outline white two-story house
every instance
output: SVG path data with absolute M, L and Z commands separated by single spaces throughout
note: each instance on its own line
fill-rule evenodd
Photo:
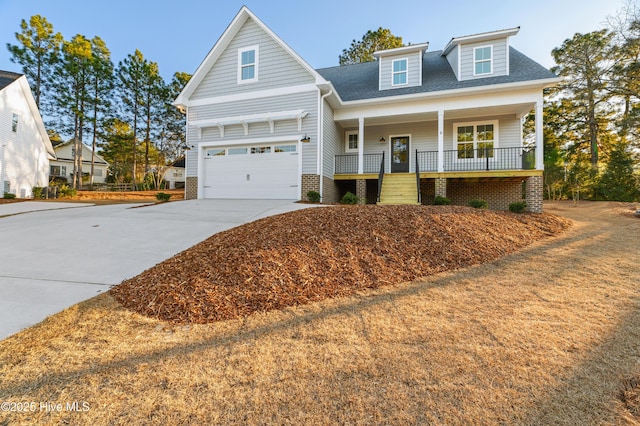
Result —
M 0 199 L 7 193 L 19 198 L 30 198 L 34 187 L 48 187 L 49 175 L 49 161 L 55 159 L 55 153 L 26 77 L 21 74 L 0 70 Z
M 324 202 L 337 202 L 348 190 L 370 203 L 433 203 L 435 196 L 445 196 L 455 204 L 465 204 L 473 198 L 488 200 L 491 209 L 505 209 L 510 202 L 526 200 L 530 211 L 539 212 L 542 208 L 543 145 L 542 136 L 543 89 L 557 83 L 560 78 L 510 46 L 510 39 L 520 31 L 516 28 L 454 38 L 441 50 L 431 52 L 427 43 L 376 52 L 377 61 L 315 70 L 247 8 L 243 7 L 217 42 L 174 103 L 187 113 L 187 127 L 186 198 L 242 198 L 305 199 L 308 191 L 319 191 Z M 533 110 L 535 114 L 535 146 L 524 146 L 522 119 Z

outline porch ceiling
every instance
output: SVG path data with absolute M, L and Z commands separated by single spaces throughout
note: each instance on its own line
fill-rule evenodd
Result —
M 535 103 L 520 103 L 518 104 L 500 105 L 478 108 L 455 109 L 445 110 L 444 115 L 444 120 L 468 120 L 480 117 L 503 116 L 512 116 L 521 117 L 532 111 L 535 107 Z M 427 112 L 400 114 L 376 115 L 370 115 L 364 114 L 365 126 L 387 125 L 428 121 L 438 121 L 438 111 L 428 111 Z M 358 127 L 358 118 L 349 118 L 351 119 L 337 120 L 340 125 L 345 128 Z

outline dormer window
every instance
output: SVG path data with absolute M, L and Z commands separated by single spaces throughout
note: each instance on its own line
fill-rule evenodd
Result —
M 392 72 L 392 86 L 402 85 L 406 85 L 408 81 L 407 70 L 407 64 L 408 60 L 406 59 L 399 59 L 392 62 L 393 71 Z
M 252 46 L 238 50 L 238 83 L 243 83 L 254 82 L 258 80 L 258 46 Z
M 474 49 L 474 75 L 479 75 L 492 74 L 492 46 L 486 46 L 484 47 L 478 47 Z

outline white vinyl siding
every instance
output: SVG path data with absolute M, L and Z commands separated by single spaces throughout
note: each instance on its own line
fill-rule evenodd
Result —
M 507 38 L 487 42 L 475 43 L 460 46 L 460 73 L 459 80 L 465 80 L 497 76 L 508 75 L 508 47 Z M 484 59 L 477 60 L 477 54 L 481 55 L 480 58 L 484 58 L 488 51 L 490 51 L 490 60 Z M 481 71 L 487 71 L 487 67 L 491 68 L 489 73 L 478 73 L 476 68 L 479 64 Z
M 422 83 L 422 52 L 416 52 L 407 56 L 406 52 L 402 55 L 379 57 L 379 89 L 384 90 L 402 87 L 409 87 L 420 86 Z
M 323 146 L 323 175 L 332 179 L 333 178 L 335 162 L 334 161 L 336 155 L 342 152 L 342 133 L 338 124 L 335 123 L 333 111 L 331 107 L 325 100 L 324 108 L 323 127 L 323 137 L 324 141 Z
M 3 186 L 9 185 L 10 191 L 20 197 L 31 197 L 32 186 L 46 186 L 49 180 L 49 174 L 50 166 L 44 142 L 39 131 L 37 121 L 41 118 L 34 115 L 25 96 L 32 96 L 23 90 L 20 81 L 16 80 L 0 90 L 0 182 Z M 23 75 L 20 79 L 25 79 Z M 1 198 L 4 193 L 0 193 Z
M 203 79 L 189 99 L 192 100 L 245 93 L 253 91 L 268 90 L 314 83 L 316 79 L 252 20 L 248 20 L 241 29 Z M 238 51 L 253 46 L 260 46 L 257 53 L 258 68 L 257 72 L 258 80 L 251 84 L 238 84 Z
M 258 139 L 298 136 L 298 140 L 302 135 L 306 134 L 311 138 L 311 142 L 303 144 L 302 153 L 302 159 L 303 173 L 317 173 L 318 111 L 318 91 L 309 92 L 282 96 L 192 107 L 188 111 L 189 121 L 215 119 L 255 114 L 303 109 L 307 114 L 302 120 L 302 127 L 299 129 L 297 120 L 293 119 L 275 122 L 272 134 L 269 122 L 253 123 L 249 124 L 247 135 L 242 124 L 224 126 L 224 136 L 222 138 L 219 127 L 207 127 L 202 129 L 200 138 L 197 129 L 193 126 L 187 126 L 187 145 L 210 144 L 225 144 L 230 141 L 248 141 Z M 190 176 L 197 176 L 197 160 L 190 160 L 194 162 L 187 167 Z M 189 162 L 191 156 L 192 149 L 187 158 Z
M 446 57 L 451 67 L 451 68 L 455 75 L 458 80 L 460 79 L 459 58 L 459 47 L 455 46 L 447 55 Z

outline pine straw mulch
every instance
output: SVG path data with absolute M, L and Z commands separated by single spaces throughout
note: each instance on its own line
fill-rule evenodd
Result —
M 254 312 L 271 310 L 351 294 L 360 290 L 405 282 L 440 272 L 487 262 L 517 250 L 541 238 L 559 233 L 569 225 L 568 220 L 549 214 L 516 214 L 450 206 L 336 206 L 305 209 L 266 218 L 219 233 L 111 289 L 111 294 L 125 307 L 144 315 L 176 323 L 205 323 L 249 315 Z

